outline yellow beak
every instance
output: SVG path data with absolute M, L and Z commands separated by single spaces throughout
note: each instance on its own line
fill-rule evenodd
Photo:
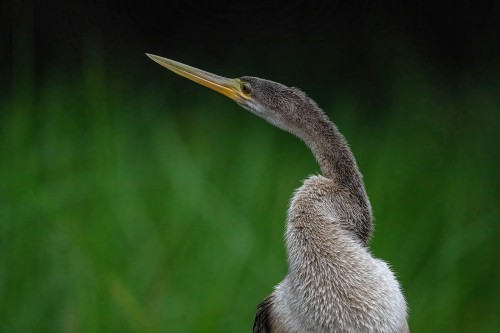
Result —
M 241 81 L 238 79 L 231 79 L 219 76 L 193 67 L 162 57 L 146 53 L 147 56 L 160 65 L 172 71 L 177 74 L 216 91 L 236 101 L 244 99 L 248 99 L 248 97 L 241 92 Z

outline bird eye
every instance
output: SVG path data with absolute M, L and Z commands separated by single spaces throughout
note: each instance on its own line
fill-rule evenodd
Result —
M 250 84 L 245 82 L 241 86 L 241 91 L 246 95 L 250 95 L 250 94 L 252 90 L 252 89 Z

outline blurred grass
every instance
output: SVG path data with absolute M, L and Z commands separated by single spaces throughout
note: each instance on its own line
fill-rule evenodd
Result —
M 165 82 L 141 85 L 121 79 L 119 72 L 109 71 L 97 52 L 88 54 L 81 75 L 46 75 L 36 87 L 28 72 L 0 102 L 0 130 L 0 332 L 250 332 L 256 306 L 286 274 L 282 235 L 288 199 L 301 180 L 319 170 L 303 143 L 245 112 L 224 98 L 185 83 L 185 94 L 173 94 Z M 498 253 L 498 124 L 499 98 L 492 85 L 477 83 L 471 77 L 454 89 L 434 82 L 422 70 L 409 67 L 396 73 L 387 88 L 390 106 L 381 116 L 370 114 L 356 96 L 345 94 L 330 96 L 324 107 L 349 140 L 365 178 L 378 226 L 371 246 L 375 255 L 391 263 L 399 277 L 410 305 L 410 325 L 413 332 L 496 332 L 499 326 Z

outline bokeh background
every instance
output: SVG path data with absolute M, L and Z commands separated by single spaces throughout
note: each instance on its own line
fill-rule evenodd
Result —
M 390 263 L 400 279 L 409 304 L 411 332 L 498 332 L 500 313 L 498 261 L 499 186 L 500 28 L 499 2 L 458 1 L 449 6 L 425 0 L 414 4 L 324 1 L 254 2 L 214 1 L 204 4 L 197 1 L 8 1 L 0 6 L 0 332 L 250 332 L 256 306 L 286 274 L 283 232 L 287 205 L 294 189 L 309 175 L 319 171 L 311 154 L 300 141 L 253 116 L 226 98 L 168 72 L 144 56 L 148 51 L 229 77 L 253 75 L 302 88 L 325 109 L 349 141 L 364 176 L 376 219 L 376 229 L 371 247 L 374 254 Z

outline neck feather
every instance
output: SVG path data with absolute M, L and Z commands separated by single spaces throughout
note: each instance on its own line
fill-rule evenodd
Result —
M 322 174 L 326 177 L 336 181 L 340 185 L 348 189 L 352 192 L 356 194 L 361 191 L 360 195 L 365 193 L 363 181 L 355 160 L 354 156 L 351 151 L 344 136 L 340 133 L 335 124 L 324 116 L 303 138 L 304 141 L 312 151 L 320 167 Z

